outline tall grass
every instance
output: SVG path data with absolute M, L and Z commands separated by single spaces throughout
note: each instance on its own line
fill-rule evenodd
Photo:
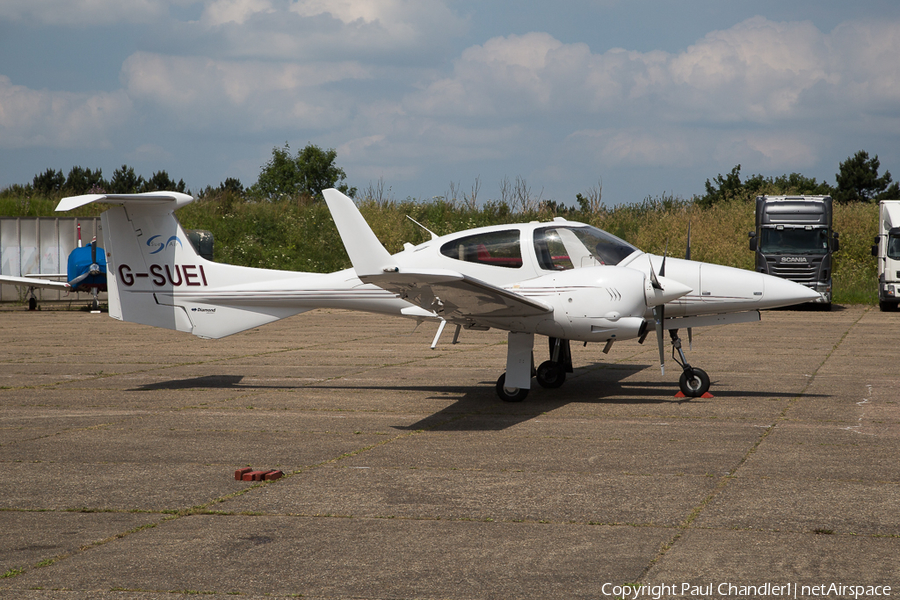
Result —
M 833 278 L 836 302 L 847 304 L 876 304 L 878 299 L 877 276 L 877 263 L 871 252 L 871 247 L 878 228 L 878 204 L 855 203 L 853 204 L 835 204 L 834 213 L 834 228 L 840 235 L 840 250 L 836 255 L 836 264 Z
M 559 216 L 591 224 L 620 237 L 649 252 L 683 258 L 691 225 L 691 259 L 748 269 L 753 269 L 753 254 L 749 249 L 747 233 L 754 229 L 754 203 L 739 198 L 702 209 L 692 201 L 663 196 L 632 204 L 613 207 L 600 206 L 594 211 L 562 207 L 546 203 L 526 211 L 513 211 L 506 203 L 491 201 L 480 206 L 438 198 L 430 201 L 363 200 L 359 204 L 361 212 L 390 253 L 402 250 L 404 242 L 416 244 L 431 238 L 429 233 L 406 217 L 410 217 L 438 235 L 475 227 L 513 222 L 544 221 Z M 263 202 L 249 202 L 237 194 L 223 192 L 206 195 L 177 212 L 185 228 L 210 230 L 214 236 L 216 261 L 255 267 L 312 272 L 330 272 L 351 266 L 332 219 L 324 203 L 305 198 Z M 877 206 L 873 204 L 835 204 L 834 227 L 840 234 L 840 251 L 835 255 L 834 302 L 840 304 L 873 304 L 877 302 L 876 267 L 870 249 L 877 225 Z M 0 196 L 0 214 L 7 216 L 54 216 L 57 199 L 12 197 L 8 194 Z M 90 206 L 79 209 L 77 216 L 95 216 L 106 207 Z

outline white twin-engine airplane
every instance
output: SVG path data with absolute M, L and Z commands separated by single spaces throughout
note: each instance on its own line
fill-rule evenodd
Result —
M 436 237 L 391 256 L 379 241 L 350 198 L 331 188 L 323 193 L 354 268 L 327 274 L 304 273 L 243 267 L 207 261 L 198 255 L 173 212 L 194 200 L 188 195 L 172 192 L 120 195 L 90 195 L 64 198 L 55 210 L 66 211 L 95 201 L 117 205 L 101 214 L 106 246 L 110 316 L 117 319 L 188 332 L 203 338 L 219 338 L 320 307 L 351 309 L 438 322 L 434 348 L 447 322 L 456 326 L 455 342 L 461 329 L 484 330 L 495 328 L 508 331 L 507 364 L 495 387 L 504 401 L 521 401 L 527 396 L 533 376 L 543 388 L 558 388 L 572 369 L 570 341 L 605 343 L 604 353 L 617 341 L 643 338 L 655 328 L 662 369 L 664 329 L 669 331 L 675 360 L 681 366 L 680 389 L 688 397 L 701 397 L 711 385 L 707 373 L 686 363 L 677 329 L 760 320 L 759 310 L 801 303 L 819 297 L 815 291 L 780 278 L 724 266 L 651 255 L 595 227 L 558 218 L 551 222 L 490 226 Z M 533 350 L 535 334 L 550 337 L 550 358 L 534 369 Z

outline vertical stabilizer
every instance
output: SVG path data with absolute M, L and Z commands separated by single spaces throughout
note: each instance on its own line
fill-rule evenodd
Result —
M 102 214 L 107 258 L 107 276 L 109 296 L 109 314 L 116 319 L 182 331 L 206 338 L 220 338 L 315 308 L 315 301 L 302 304 L 294 300 L 300 296 L 298 289 L 315 290 L 322 275 L 252 268 L 218 263 L 204 259 L 198 254 L 174 214 L 174 209 L 193 200 L 189 195 L 166 192 L 128 195 L 96 195 L 64 198 L 56 210 L 69 210 L 91 202 L 103 202 L 116 205 Z
M 171 211 L 135 206 L 114 206 L 102 214 L 102 221 L 106 237 L 108 278 L 113 280 L 114 285 L 110 285 L 110 316 L 122 320 L 189 332 L 193 332 L 193 323 L 185 308 L 176 305 L 171 299 L 177 287 L 186 286 L 186 275 L 190 280 L 191 287 L 201 287 L 209 282 L 206 270 Z
M 335 189 L 325 189 L 323 194 L 348 254 L 358 276 L 377 275 L 396 267 L 395 261 L 377 238 L 359 211 L 352 199 Z

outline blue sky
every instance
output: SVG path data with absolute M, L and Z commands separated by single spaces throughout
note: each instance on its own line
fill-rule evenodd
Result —
M 840 162 L 862 149 L 880 157 L 882 167 L 900 180 L 900 4 L 894 0 L 810 0 L 741 2 L 724 0 L 563 0 L 559 2 L 440 0 L 7 0 L 0 4 L 0 188 L 28 182 L 44 169 L 101 168 L 107 178 L 124 163 L 146 177 L 163 169 L 195 191 L 234 176 L 250 186 L 276 146 L 335 148 L 350 185 L 363 189 L 380 181 L 394 199 L 440 197 L 455 189 L 483 201 L 501 197 L 501 182 L 523 180 L 533 196 L 573 205 L 576 194 L 601 186 L 606 204 L 630 203 L 666 193 L 687 198 L 704 192 L 704 182 L 741 164 L 743 176 L 797 173 L 833 183 Z

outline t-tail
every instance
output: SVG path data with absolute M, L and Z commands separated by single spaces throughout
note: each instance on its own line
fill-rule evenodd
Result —
M 319 274 L 252 268 L 213 262 L 200 256 L 174 214 L 176 209 L 193 201 L 191 196 L 175 192 L 153 192 L 144 194 L 118 194 L 90 195 L 64 198 L 55 210 L 67 211 L 92 202 L 116 204 L 101 215 L 107 258 L 109 315 L 116 319 L 187 332 L 205 338 L 219 338 L 323 306 L 357 308 L 362 304 L 381 312 L 398 312 L 397 307 L 381 305 L 394 299 L 380 289 L 362 284 L 351 271 L 328 274 Z

